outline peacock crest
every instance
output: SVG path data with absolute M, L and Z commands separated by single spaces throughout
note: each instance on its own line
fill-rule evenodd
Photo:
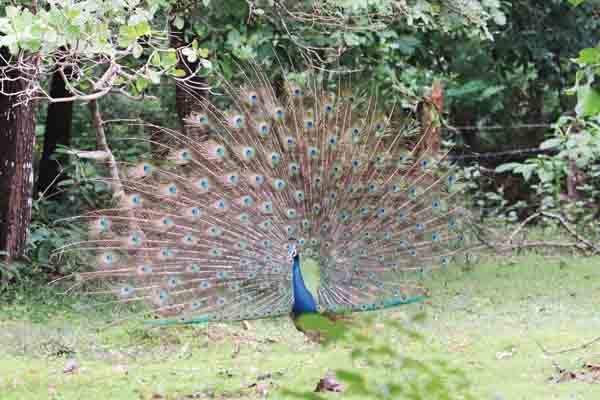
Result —
M 446 160 L 445 151 L 435 154 L 423 144 L 424 133 L 414 113 L 373 97 L 351 96 L 346 85 L 311 77 L 303 82 L 286 79 L 277 91 L 263 73 L 255 69 L 244 86 L 224 85 L 228 101 L 217 104 L 200 98 L 202 112 L 189 115 L 186 121 L 200 136 L 162 129 L 165 142 L 153 143 L 161 156 L 135 164 L 122 164 L 120 180 L 126 192 L 113 207 L 80 217 L 89 225 L 89 238 L 72 246 L 85 254 L 94 270 L 80 274 L 83 279 L 103 282 L 120 302 L 145 303 L 167 323 L 190 323 L 217 320 L 243 320 L 301 312 L 338 312 L 375 310 L 417 301 L 427 294 L 416 278 L 425 269 L 444 268 L 468 246 L 460 208 L 461 178 Z

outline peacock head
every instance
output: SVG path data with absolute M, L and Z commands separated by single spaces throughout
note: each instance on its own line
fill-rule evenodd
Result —
M 291 238 L 289 241 L 287 248 L 288 250 L 288 259 L 291 263 L 295 258 L 298 257 L 298 252 L 296 239 Z

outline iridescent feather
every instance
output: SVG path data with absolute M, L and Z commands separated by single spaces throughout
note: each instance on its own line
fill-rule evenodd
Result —
M 209 139 L 201 141 L 170 130 L 165 158 L 125 166 L 121 180 L 127 193 L 116 207 L 79 217 L 89 223 L 89 239 L 64 249 L 77 249 L 86 256 L 94 271 L 80 274 L 83 280 L 104 282 L 120 302 L 147 304 L 163 323 L 193 323 L 261 318 L 289 314 L 300 295 L 293 284 L 296 275 L 287 249 L 292 238 L 304 266 L 297 273 L 318 278 L 306 284 L 318 312 L 370 311 L 418 301 L 427 294 L 418 281 L 418 274 L 427 269 L 446 268 L 468 245 L 460 207 L 461 178 L 445 160 L 445 152 L 435 155 L 414 142 L 420 129 L 411 111 L 380 108 L 375 98 L 358 100 L 347 95 L 343 87 L 330 94 L 316 78 L 305 85 L 287 80 L 285 93 L 278 98 L 265 75 L 257 71 L 244 88 L 225 85 L 231 103 L 225 111 L 203 100 L 204 114 L 190 116 L 185 123 L 199 126 Z

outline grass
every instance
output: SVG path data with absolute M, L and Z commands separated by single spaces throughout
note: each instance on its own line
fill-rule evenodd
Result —
M 116 326 L 107 326 L 106 320 L 113 317 L 104 312 L 87 309 L 82 299 L 56 295 L 48 288 L 35 289 L 22 287 L 8 304 L 0 304 L 0 396 L 1 400 L 18 399 L 158 399 L 259 398 L 264 388 L 271 399 L 291 398 L 284 390 L 311 391 L 327 371 L 346 368 L 376 381 L 398 379 L 398 370 L 385 366 L 369 366 L 350 357 L 351 347 L 345 344 L 323 346 L 307 341 L 287 318 L 251 322 L 248 330 L 241 324 L 217 324 L 188 327 L 150 329 L 133 320 Z M 600 363 L 600 342 L 587 348 L 550 357 L 544 355 L 536 342 L 551 350 L 577 346 L 600 335 L 600 259 L 567 258 L 547 260 L 534 254 L 480 265 L 471 271 L 450 270 L 426 277 L 426 284 L 434 291 L 431 301 L 374 314 L 376 319 L 365 332 L 374 338 L 383 333 L 391 320 L 407 318 L 422 311 L 426 313 L 425 322 L 412 326 L 425 336 L 423 343 L 404 336 L 392 336 L 391 346 L 416 359 L 446 361 L 466 374 L 474 399 L 600 399 L 600 385 L 574 381 L 554 384 L 548 380 L 557 373 L 554 364 L 568 370 L 578 370 L 584 362 Z M 327 394 L 326 398 L 366 398 L 359 395 Z M 73 373 L 63 373 L 71 360 L 76 360 L 78 367 Z M 118 316 L 126 315 L 126 311 L 116 310 Z

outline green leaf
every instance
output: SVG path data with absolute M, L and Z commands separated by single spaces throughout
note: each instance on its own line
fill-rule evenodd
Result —
M 349 46 L 353 47 L 358 46 L 361 44 L 361 37 L 356 34 L 349 32 L 345 32 L 343 35 L 344 42 Z
M 12 6 L 7 6 L 5 12 L 6 12 L 6 16 L 10 19 L 14 19 L 19 13 L 19 8 Z
M 336 373 L 337 378 L 348 383 L 353 384 L 364 385 L 365 383 L 365 378 L 358 373 L 345 370 L 337 370 Z
M 589 86 L 585 86 L 578 89 L 578 103 L 576 107 L 576 111 L 578 115 L 583 117 L 590 116 L 594 116 L 600 113 L 600 92 L 597 90 Z
M 135 28 L 127 25 L 120 27 L 118 39 L 119 45 L 121 47 L 129 47 L 133 42 L 137 40 L 137 34 Z
M 333 341 L 341 339 L 348 331 L 347 325 L 342 321 L 333 321 L 321 314 L 304 314 L 295 319 L 296 325 L 300 327 L 305 332 L 316 332 L 327 341 Z
M 157 52 L 155 51 L 151 57 L 151 64 L 155 66 L 160 66 L 161 64 L 161 60 L 159 52 Z
M 241 37 L 240 33 L 236 30 L 231 30 L 227 35 L 227 43 L 233 47 L 238 47 L 241 43 Z
M 171 75 L 178 78 L 182 78 L 186 76 L 187 74 L 185 70 L 181 69 L 174 69 L 176 70 L 172 71 Z
M 541 169 L 537 171 L 537 173 L 539 177 L 542 182 L 550 182 L 554 179 L 554 175 L 553 171 L 546 170 L 542 169 Z
M 200 48 L 198 51 L 198 56 L 202 58 L 207 58 L 209 55 L 209 49 L 205 48 Z
M 132 53 L 133 57 L 137 59 L 141 57 L 143 53 L 143 50 L 142 46 L 138 43 L 137 43 L 133 46 Z
M 481 94 L 481 99 L 486 99 L 491 97 L 499 93 L 506 88 L 502 85 L 497 85 L 499 86 L 492 86 L 485 88 Z
M 135 26 L 136 39 L 141 36 L 151 35 L 151 27 L 148 21 L 141 21 Z
M 515 167 L 514 172 L 522 174 L 526 182 L 527 180 L 528 182 L 537 166 L 533 164 L 520 164 L 516 169 Z
M 177 29 L 182 30 L 185 25 L 185 20 L 179 15 L 174 19 L 173 24 Z
M 154 84 L 160 84 L 161 78 L 161 76 L 159 72 L 151 69 L 149 69 L 146 75 L 147 78 Z
M 163 68 L 167 69 L 176 65 L 177 63 L 177 55 L 175 51 L 176 50 L 170 50 L 166 52 L 162 58 L 162 61 L 161 61 Z
M 541 143 L 540 148 L 541 149 L 547 149 L 554 148 L 559 146 L 563 144 L 563 139 L 561 138 L 552 138 Z
M 521 166 L 521 164 L 519 163 L 505 163 L 507 164 L 502 164 L 497 167 L 496 167 L 495 171 L 499 173 L 502 173 L 512 171 Z
M 419 39 L 413 36 L 407 35 L 401 35 L 398 39 L 394 41 L 393 46 L 394 47 L 404 54 L 409 56 L 414 54 L 415 50 L 419 47 L 420 43 L 421 43 Z
M 182 54 L 185 56 L 190 63 L 193 63 L 198 60 L 196 59 L 198 58 L 197 51 L 196 51 L 193 49 L 188 47 L 181 50 Z
M 600 60 L 600 49 L 596 48 L 587 48 L 580 51 L 579 56 L 577 60 L 578 63 L 583 65 L 592 64 L 597 64 Z
M 135 86 L 138 91 L 139 92 L 143 92 L 149 85 L 149 81 L 143 77 L 138 77 L 135 82 Z

